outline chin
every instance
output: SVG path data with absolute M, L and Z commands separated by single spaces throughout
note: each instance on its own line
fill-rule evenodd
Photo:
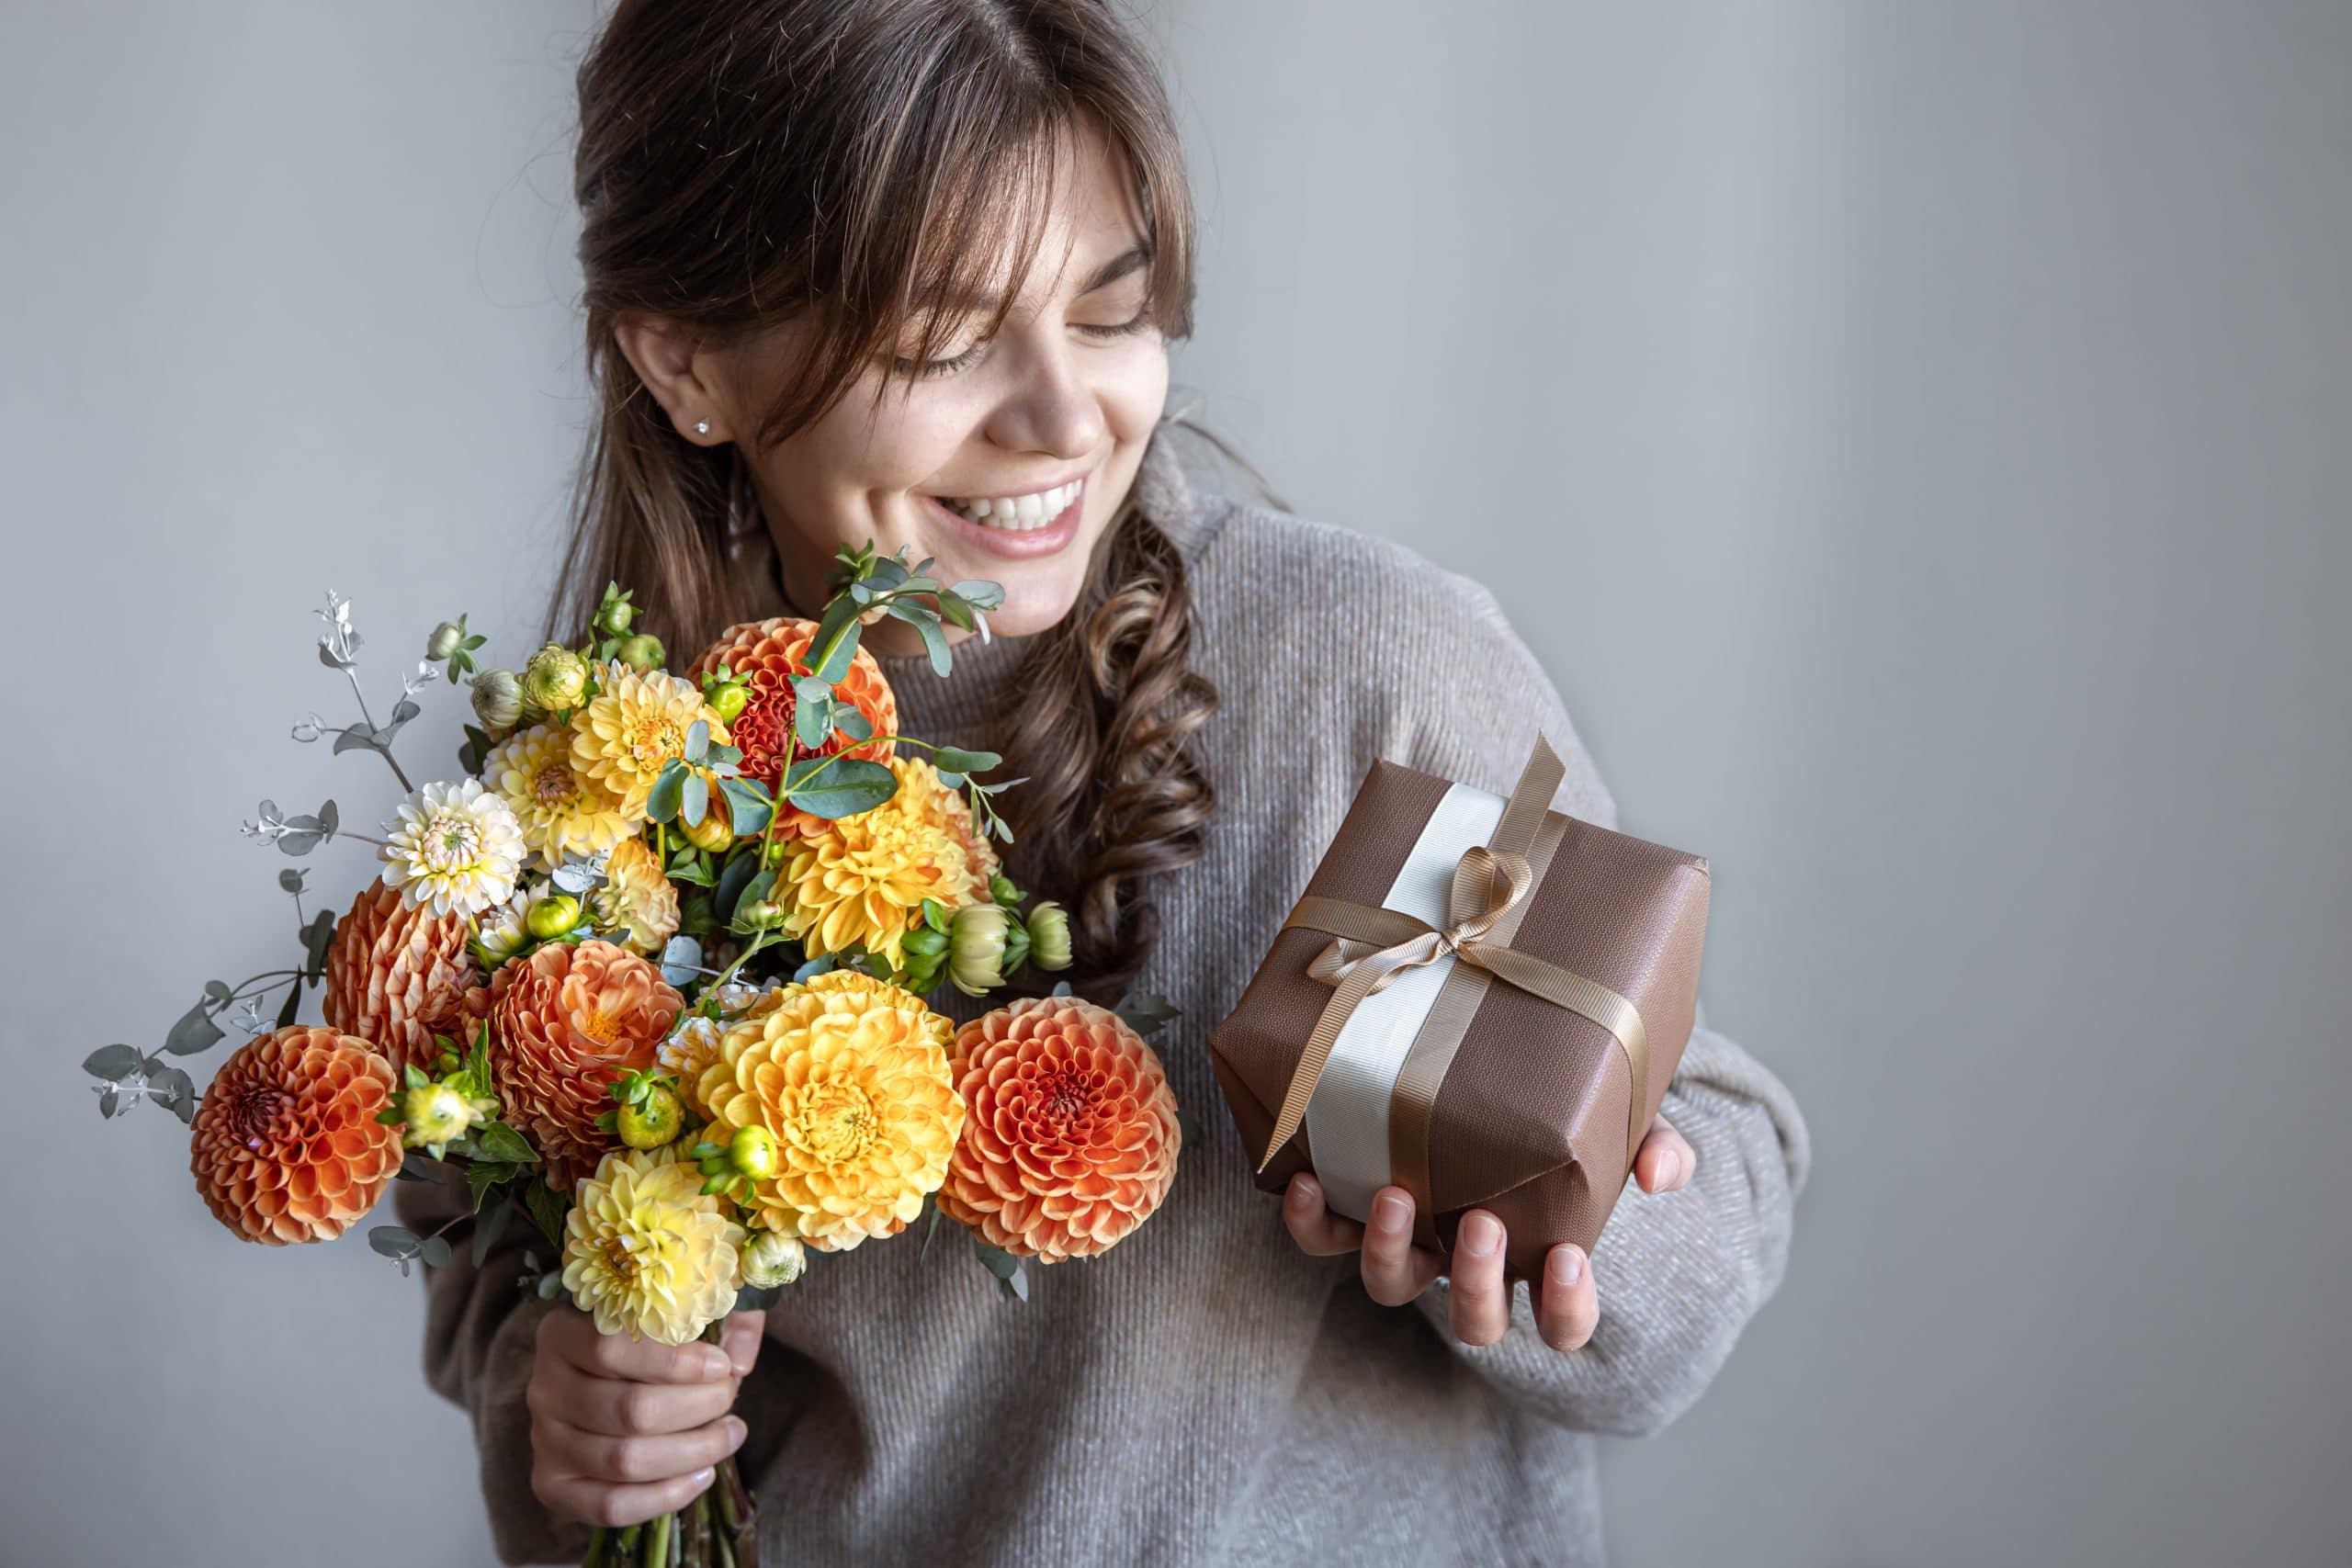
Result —
M 1061 622 L 1074 607 L 1084 582 L 1086 557 L 1070 551 L 1070 558 L 1016 565 L 1001 561 L 987 564 L 987 570 L 975 570 L 970 575 L 998 581 L 1005 591 L 1004 604 L 988 617 L 992 633 L 1022 637 L 1047 630 Z

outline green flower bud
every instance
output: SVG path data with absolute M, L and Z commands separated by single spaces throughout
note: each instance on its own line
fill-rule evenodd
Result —
M 779 905 L 769 899 L 755 899 L 738 904 L 737 918 L 747 929 L 757 931 L 771 928 L 782 922 L 786 913 Z
M 771 1289 L 797 1281 L 805 1268 L 805 1251 L 798 1238 L 764 1229 L 754 1233 L 740 1257 L 744 1283 L 754 1289 Z
M 461 1137 L 476 1120 L 474 1110 L 466 1098 L 446 1084 L 428 1082 L 405 1090 L 402 1100 L 403 1129 L 402 1141 L 406 1148 L 438 1147 Z
M 635 606 L 623 598 L 610 601 L 602 609 L 595 622 L 596 629 L 611 636 L 618 637 L 627 634 L 634 621 Z
M 715 685 L 707 695 L 707 703 L 724 723 L 732 724 L 747 705 L 749 698 L 749 689 L 739 682 L 730 681 Z
M 549 941 L 569 931 L 579 923 L 582 908 L 579 899 L 571 895 L 558 892 L 547 894 L 532 905 L 526 918 L 526 929 L 532 937 L 540 941 Z
M 589 669 L 581 656 L 559 643 L 549 642 L 529 659 L 521 676 L 521 694 L 528 705 L 551 713 L 576 707 L 585 694 Z
M 458 651 L 463 640 L 464 633 L 454 622 L 443 621 L 437 625 L 429 635 L 426 645 L 425 653 L 428 659 L 435 661 L 446 660 Z
M 649 1150 L 662 1147 L 675 1139 L 683 1126 L 683 1109 L 677 1094 L 662 1084 L 650 1086 L 640 1101 L 620 1107 L 616 1119 L 616 1128 L 623 1143 L 632 1149 Z
M 765 1127 L 748 1125 L 738 1130 L 729 1145 L 728 1161 L 735 1173 L 758 1180 L 773 1176 L 776 1166 L 777 1151 L 774 1136 Z
M 484 728 L 497 735 L 512 730 L 520 721 L 525 708 L 521 680 L 514 672 L 502 669 L 480 671 L 471 678 L 472 705 Z
M 1023 895 L 1018 887 L 1006 876 L 999 874 L 989 878 L 990 898 L 997 904 L 1010 907 L 1021 901 Z
M 1057 901 L 1040 901 L 1028 913 L 1026 923 L 1031 941 L 1031 959 L 1041 969 L 1052 971 L 1068 968 L 1073 960 L 1068 913 Z
M 951 920 L 949 977 L 957 989 L 969 996 L 981 996 L 1003 984 L 1002 964 L 1005 956 L 1011 916 L 1005 908 L 994 904 L 975 904 L 957 910 Z
M 621 638 L 615 649 L 615 656 L 636 671 L 645 672 L 661 668 L 664 660 L 665 651 L 660 640 L 649 634 L 639 634 Z

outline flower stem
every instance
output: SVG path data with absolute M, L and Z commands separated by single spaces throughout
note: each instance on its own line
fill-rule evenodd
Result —
M 676 1516 L 664 1514 L 653 1519 L 645 1560 L 648 1568 L 670 1568 L 672 1534 Z
M 590 1542 L 581 1568 L 601 1568 L 606 1549 L 611 1538 L 611 1532 L 605 1527 L 596 1527 Z

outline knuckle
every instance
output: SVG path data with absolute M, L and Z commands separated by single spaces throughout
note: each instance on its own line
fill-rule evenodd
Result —
M 651 1431 L 656 1414 L 657 1393 L 651 1385 L 631 1383 L 621 1387 L 615 1399 L 615 1414 L 618 1424 L 627 1433 Z
M 637 1521 L 623 1506 L 623 1499 L 616 1489 L 608 1487 L 595 1487 L 591 1490 L 586 1507 L 587 1522 L 606 1529 L 621 1528 Z
M 648 1444 L 640 1438 L 620 1438 L 610 1440 L 604 1468 L 610 1479 L 621 1482 L 639 1483 L 662 1479 Z

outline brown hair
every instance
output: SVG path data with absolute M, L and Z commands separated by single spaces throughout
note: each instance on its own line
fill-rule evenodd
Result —
M 797 317 L 812 322 L 807 347 L 756 438 L 771 446 L 830 411 L 877 356 L 929 357 L 960 329 L 958 297 L 993 290 L 1007 309 L 1013 290 L 968 273 L 1013 233 L 1012 277 L 1021 276 L 1040 243 L 1063 136 L 1084 116 L 1128 159 L 1152 260 L 1150 313 L 1170 339 L 1190 330 L 1193 225 L 1176 128 L 1152 62 L 1100 0 L 621 0 L 579 69 L 580 133 L 575 165 L 589 370 L 598 394 L 550 635 L 583 625 L 607 580 L 634 590 L 643 623 L 683 659 L 750 614 L 774 589 L 746 581 L 753 557 L 730 560 L 730 541 L 760 528 L 747 467 L 734 445 L 707 448 L 682 439 L 617 347 L 613 328 L 624 312 L 660 314 L 725 342 Z M 1100 542 L 1071 614 L 1033 640 L 997 745 L 1007 760 L 996 776 L 1028 778 L 998 799 L 1017 836 L 1015 878 L 1070 908 L 1077 987 L 1115 994 L 1136 971 L 1158 934 L 1143 880 L 1196 860 L 1214 796 L 1193 738 L 1216 704 L 1213 687 L 1187 665 L 1193 615 L 1184 564 L 1170 537 L 1132 498 Z

